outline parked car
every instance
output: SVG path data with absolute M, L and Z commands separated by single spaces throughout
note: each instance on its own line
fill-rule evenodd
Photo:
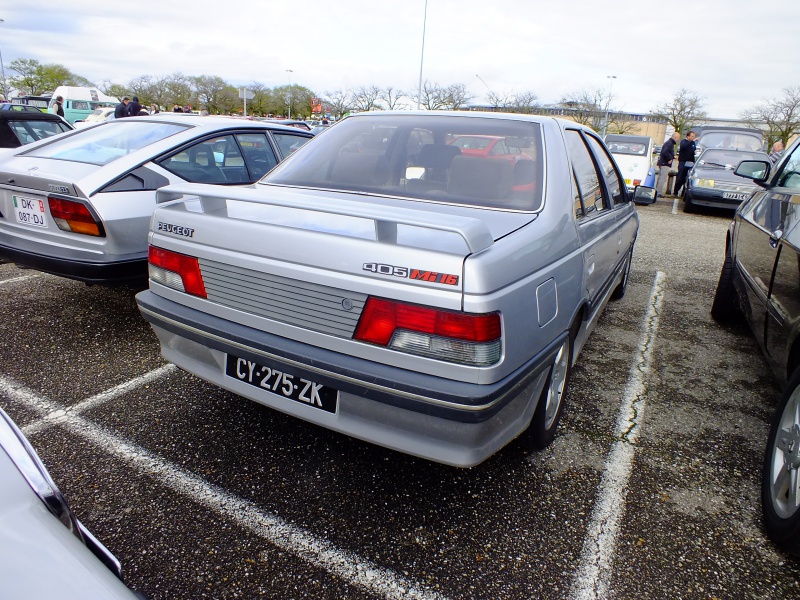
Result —
M 622 172 L 628 190 L 633 191 L 636 186 L 644 184 L 652 164 L 653 142 L 650 137 L 644 136 L 613 134 L 609 134 L 603 139 Z
M 688 175 L 683 196 L 684 201 L 683 210 L 688 213 L 696 211 L 697 207 L 736 208 L 760 187 L 756 184 L 735 174 L 736 167 L 744 160 L 768 160 L 768 156 L 762 152 L 746 152 L 734 150 L 708 149 L 701 155 Z
M 763 133 L 759 128 L 733 127 L 714 125 L 703 125 L 701 126 L 694 126 L 690 129 L 697 134 L 695 155 L 697 159 L 706 149 L 713 148 L 753 152 L 765 151 Z
M 63 600 L 83 600 L 89 598 L 116 600 L 141 598 L 123 584 L 120 563 L 78 520 L 31 445 L 7 414 L 0 407 L 0 543 L 0 572 L 2 576 L 2 594 L 3 599 L 56 598 Z
M 147 234 L 158 188 L 174 182 L 205 182 L 226 186 L 252 184 L 288 154 L 312 137 L 310 133 L 278 125 L 219 117 L 202 117 L 161 113 L 148 117 L 119 119 L 76 131 L 55 140 L 45 140 L 6 156 L 0 166 L 0 256 L 24 266 L 90 283 L 109 284 L 139 284 L 147 281 Z
M 119 99 L 105 94 L 97 88 L 72 86 L 58 86 L 53 93 L 48 106 L 50 109 L 54 106 L 56 98 L 61 97 L 63 101 L 62 107 L 67 121 L 72 124 L 89 116 L 95 109 L 103 107 L 114 107 L 119 103 Z
M 561 416 L 572 366 L 607 301 L 625 294 L 639 219 L 616 165 L 599 137 L 587 128 L 555 118 L 471 112 L 385 112 L 351 115 L 301 149 L 250 189 L 225 190 L 199 185 L 170 186 L 159 191 L 150 244 L 150 289 L 136 295 L 141 312 L 154 328 L 166 359 L 210 382 L 272 408 L 362 440 L 435 461 L 465 468 L 479 463 L 519 436 L 527 448 L 542 448 L 552 442 Z M 462 136 L 495 136 L 531 159 L 515 162 L 466 155 L 448 141 Z M 639 189 L 637 196 L 654 202 L 655 190 Z
M 76 128 L 84 127 L 102 122 L 108 120 L 113 120 L 115 117 L 115 106 L 108 106 L 97 108 L 83 120 L 77 120 L 74 124 Z
M 766 360 L 784 393 L 777 407 L 767 443 L 762 474 L 762 503 L 765 528 L 770 537 L 787 550 L 800 556 L 800 202 L 800 146 L 796 142 L 773 169 L 768 159 L 740 162 L 736 172 L 755 181 L 762 188 L 739 207 L 727 234 L 725 258 L 712 307 L 712 316 L 719 321 L 726 322 L 744 316 L 764 353 Z
M 38 108 L 26 105 L 5 103 L 0 105 L 0 148 L 15 148 L 68 131 L 73 130 L 72 126 L 59 116 L 40 111 Z

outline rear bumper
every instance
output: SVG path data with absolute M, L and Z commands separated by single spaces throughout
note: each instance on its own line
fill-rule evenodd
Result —
M 96 262 L 63 258 L 44 255 L 21 250 L 4 245 L 0 242 L 0 257 L 24 267 L 63 277 L 77 280 L 92 284 L 113 285 L 145 285 L 147 281 L 147 257 L 105 262 Z
M 474 466 L 489 457 L 526 429 L 535 409 L 561 338 L 518 370 L 499 382 L 483 385 L 450 380 L 381 364 L 282 338 L 194 310 L 165 299 L 145 290 L 135 297 L 140 309 L 157 334 L 164 357 L 180 367 L 218 386 L 280 411 L 362 440 L 434 461 L 461 467 Z M 247 360 L 278 366 L 287 372 L 339 390 L 338 411 L 332 414 L 274 394 L 225 375 L 225 358 L 228 353 Z

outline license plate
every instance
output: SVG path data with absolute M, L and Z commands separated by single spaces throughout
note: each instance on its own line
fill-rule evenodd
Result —
M 631 179 L 625 179 L 626 186 L 627 185 L 631 185 Z
M 46 214 L 43 200 L 16 196 L 12 196 L 14 206 L 14 210 L 17 222 L 26 225 L 46 228 L 48 227 Z
M 230 377 L 275 394 L 333 414 L 337 412 L 338 394 L 337 390 L 298 376 L 283 371 L 278 368 L 264 365 L 228 354 L 226 358 L 226 365 L 225 374 Z
M 727 199 L 742 200 L 746 200 L 749 196 L 748 194 L 744 193 L 727 192 L 723 192 L 723 198 Z

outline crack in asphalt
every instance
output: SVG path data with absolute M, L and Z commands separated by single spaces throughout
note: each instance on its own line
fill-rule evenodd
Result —
M 653 284 L 639 344 L 631 365 L 628 381 L 625 388 L 615 431 L 615 441 L 607 458 L 599 489 L 598 496 L 584 542 L 580 563 L 569 597 L 573 600 L 605 599 L 609 594 L 617 536 L 625 509 L 625 500 L 641 423 L 646 403 L 647 382 L 651 369 L 651 359 L 658 329 L 663 301 L 666 276 L 663 272 L 657 272 Z

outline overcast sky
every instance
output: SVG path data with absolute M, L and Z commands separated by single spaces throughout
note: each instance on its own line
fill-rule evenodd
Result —
M 730 118 L 800 83 L 800 2 L 794 0 L 695 0 L 676 2 L 644 0 L 503 0 L 495 3 L 475 0 L 427 0 L 423 79 L 444 85 L 464 83 L 478 102 L 486 102 L 487 87 L 497 94 L 534 92 L 542 103 L 557 102 L 565 93 L 602 88 L 612 91 L 614 109 L 646 113 L 684 87 L 703 96 L 710 117 Z M 338 0 L 330 2 L 225 2 L 205 0 L 142 2 L 23 0 L 0 6 L 0 49 L 7 77 L 14 74 L 7 67 L 14 58 L 32 58 L 44 63 L 58 63 L 95 82 L 125 83 L 140 75 L 216 75 L 237 86 L 256 81 L 270 87 L 290 83 L 302 85 L 318 93 L 367 85 L 390 86 L 415 93 L 419 78 L 426 0 Z

